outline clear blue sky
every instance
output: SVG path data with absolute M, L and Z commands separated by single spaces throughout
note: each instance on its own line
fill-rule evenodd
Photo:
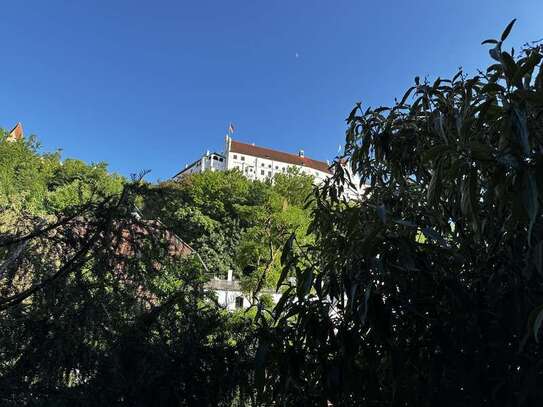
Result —
M 487 65 L 489 57 L 480 41 L 497 36 L 513 17 L 519 19 L 508 43 L 517 47 L 523 42 L 543 38 L 543 5 L 540 0 L 523 1 L 437 0 L 415 1 L 294 0 L 274 1 L 246 0 L 140 1 L 134 0 L 80 1 L 3 1 L 0 43 L 0 127 L 9 128 L 17 121 L 23 122 L 26 132 L 38 135 L 46 151 L 63 148 L 63 155 L 93 162 L 107 161 L 111 169 L 125 175 L 151 168 L 149 179 L 166 179 L 207 149 L 221 151 L 228 122 L 235 122 L 237 139 L 294 152 L 303 147 L 307 155 L 320 159 L 333 158 L 344 139 L 345 118 L 356 101 L 362 101 L 365 106 L 389 104 L 411 84 L 415 76 L 451 76 L 461 64 L 469 73 Z

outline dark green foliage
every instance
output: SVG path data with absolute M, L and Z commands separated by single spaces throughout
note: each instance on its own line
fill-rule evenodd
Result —
M 103 165 L 91 166 L 67 159 L 62 166 L 57 155 L 38 156 L 35 143 L 0 141 L 0 399 L 2 405 L 226 406 L 237 405 L 334 406 L 525 406 L 543 405 L 543 208 L 543 48 L 535 42 L 516 55 L 502 46 L 513 26 L 512 22 L 498 39 L 487 40 L 493 64 L 474 78 L 460 72 L 450 80 L 422 81 L 419 77 L 394 107 L 362 110 L 359 103 L 347 118 L 345 155 L 334 164 L 335 174 L 307 201 L 311 180 L 295 174 L 277 177 L 274 183 L 249 182 L 239 172 L 207 173 L 156 186 L 110 176 Z M 206 279 L 234 268 L 248 293 L 274 286 L 285 293 L 273 310 L 270 296 L 264 296 L 248 314 L 226 314 L 204 288 Z M 345 201 L 343 192 L 352 181 L 344 163 L 367 184 L 363 201 Z M 202 256 L 171 255 L 172 231 L 190 243 Z
M 0 140 L 1 197 L 0 232 L 0 405 L 77 406 L 113 405 L 124 406 L 207 406 L 246 405 L 254 399 L 253 381 L 254 327 L 251 317 L 257 313 L 254 309 L 246 314 L 230 314 L 215 304 L 215 296 L 204 289 L 204 285 L 213 274 L 219 275 L 229 269 L 254 268 L 244 278 L 244 288 L 253 292 L 275 283 L 274 268 L 287 229 L 299 229 L 302 237 L 309 221 L 309 212 L 298 206 L 311 191 L 311 179 L 295 174 L 280 177 L 275 185 L 248 181 L 239 172 L 205 173 L 177 182 L 149 185 L 141 181 L 128 182 L 108 173 L 105 164 L 89 165 L 77 160 L 60 160 L 59 155 L 40 155 L 35 142 Z M 170 252 L 172 243 L 179 242 L 175 232 L 197 249 L 200 256 Z M 272 297 L 264 295 L 259 302 L 262 309 L 273 308 Z
M 266 348 L 266 367 L 259 370 L 262 380 L 262 397 L 288 405 L 325 405 L 328 399 L 336 405 L 371 406 L 531 406 L 543 404 L 543 350 L 540 339 L 543 298 L 542 249 L 543 245 L 543 72 L 541 68 L 543 49 L 537 44 L 527 47 L 516 57 L 501 48 L 511 28 L 510 24 L 499 41 L 491 39 L 491 55 L 497 62 L 473 78 L 460 72 L 451 80 L 422 81 L 418 80 L 395 107 L 363 110 L 358 104 L 347 119 L 345 158 L 368 186 L 364 201 L 349 204 L 338 198 L 349 179 L 340 162 L 335 163 L 335 177 L 317 194 L 312 228 L 318 239 L 311 247 L 301 245 L 284 254 L 284 265 L 297 274 L 297 289 L 289 291 L 275 311 L 275 326 L 262 332 L 261 346 Z
M 230 405 L 233 400 L 242 398 L 250 382 L 251 322 L 243 319 L 234 319 L 214 303 L 214 297 L 203 289 L 208 277 L 201 264 L 192 256 L 171 255 L 169 233 L 160 223 L 143 220 L 134 213 L 134 200 L 146 191 L 138 182 L 125 185 L 123 192 L 96 203 L 89 203 L 73 210 L 78 215 L 36 225 L 33 218 L 18 217 L 18 227 L 1 236 L 0 247 L 9 251 L 2 261 L 0 311 L 2 318 L 0 325 L 0 399 L 2 405 L 67 405 L 93 406 L 98 405 L 143 406 L 155 405 L 202 406 Z M 14 262 L 8 261 L 12 254 L 16 255 Z

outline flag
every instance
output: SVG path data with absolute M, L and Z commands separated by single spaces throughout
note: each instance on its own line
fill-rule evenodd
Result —
M 229 123 L 228 132 L 231 136 L 234 133 L 235 129 L 233 124 L 231 123 Z

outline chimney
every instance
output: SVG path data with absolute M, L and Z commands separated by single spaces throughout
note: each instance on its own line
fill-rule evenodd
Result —
M 304 151 L 305 150 L 301 149 L 298 154 L 300 155 L 298 156 L 303 158 L 304 156 Z
M 230 268 L 228 271 L 227 277 L 227 281 L 233 281 L 233 272 Z

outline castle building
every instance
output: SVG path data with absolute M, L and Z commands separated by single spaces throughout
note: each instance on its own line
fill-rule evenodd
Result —
M 201 158 L 188 165 L 174 176 L 175 181 L 185 176 L 206 171 L 215 171 L 238 170 L 248 179 L 261 181 L 272 180 L 276 174 L 286 173 L 291 169 L 296 169 L 302 174 L 313 176 L 316 185 L 333 175 L 328 162 L 316 160 L 305 156 L 304 151 L 300 150 L 297 155 L 234 140 L 228 134 L 225 138 L 225 147 L 223 153 L 211 152 L 207 151 Z M 355 190 L 347 187 L 344 193 L 349 200 L 359 198 L 364 187 Z M 358 186 L 356 177 L 351 176 L 354 184 Z
M 286 173 L 289 168 L 297 168 L 301 173 L 314 176 L 316 180 L 327 178 L 332 175 L 327 162 L 319 161 L 306 157 L 302 149 L 296 155 L 233 140 L 230 136 L 226 136 L 224 154 L 208 152 L 199 159 L 187 166 L 173 177 L 176 179 L 189 174 L 202 172 L 207 170 L 216 171 L 232 170 L 237 169 L 250 179 L 264 181 L 272 178 L 279 173 Z

